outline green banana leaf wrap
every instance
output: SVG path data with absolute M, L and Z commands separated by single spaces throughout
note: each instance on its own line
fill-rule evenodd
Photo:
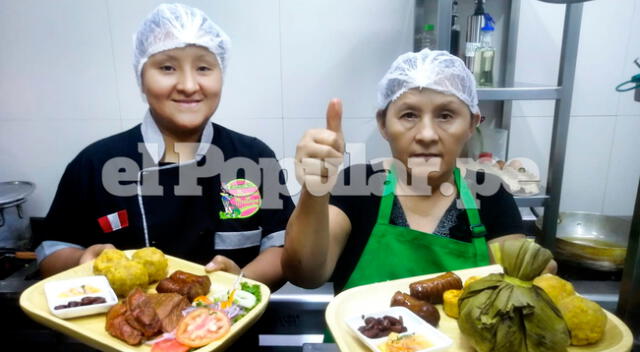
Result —
M 570 341 L 569 331 L 560 312 L 544 291 L 530 282 L 540 274 L 552 258 L 551 252 L 531 241 L 523 239 L 506 241 L 500 244 L 501 263 L 504 268 L 504 274 L 493 274 L 471 283 L 465 289 L 459 300 L 460 315 L 458 321 L 459 329 L 477 351 L 484 352 L 494 352 L 543 351 L 547 352 L 566 351 Z

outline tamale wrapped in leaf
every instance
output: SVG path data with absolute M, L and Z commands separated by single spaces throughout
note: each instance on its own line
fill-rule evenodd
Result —
M 535 243 L 525 239 L 502 242 L 498 248 L 499 252 L 495 257 L 500 259 L 500 263 L 504 268 L 504 274 L 493 274 L 473 282 L 467 286 L 459 300 L 460 315 L 458 321 L 459 329 L 479 352 L 516 352 L 520 351 L 533 352 L 555 352 L 566 351 L 570 341 L 569 332 L 560 312 L 544 291 L 530 282 L 541 273 L 552 258 L 552 253 Z

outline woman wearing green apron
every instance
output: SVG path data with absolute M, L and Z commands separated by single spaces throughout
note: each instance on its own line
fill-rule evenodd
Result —
M 343 158 L 344 142 L 341 126 L 341 104 L 337 99 L 330 102 L 327 114 L 327 129 L 308 130 L 296 148 L 296 175 L 303 188 L 298 204 L 287 225 L 285 247 L 282 263 L 285 274 L 292 283 L 304 287 L 316 287 L 331 279 L 337 291 L 369 283 L 491 264 L 487 240 L 496 241 L 522 236 L 522 223 L 514 199 L 501 185 L 497 177 L 458 169 L 455 162 L 480 121 L 480 116 L 474 78 L 460 59 L 446 52 L 424 50 L 418 53 L 407 53 L 397 59 L 379 84 L 378 127 L 391 149 L 393 160 L 377 165 L 358 166 L 347 167 L 340 178 L 336 172 Z M 365 183 L 368 193 L 354 185 Z M 479 193 L 478 184 L 485 187 Z M 494 186 L 481 185 L 483 181 Z

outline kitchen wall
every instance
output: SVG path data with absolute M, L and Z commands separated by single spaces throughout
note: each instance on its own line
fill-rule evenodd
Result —
M 261 138 L 272 147 L 279 157 L 293 157 L 296 143 L 305 129 L 324 126 L 325 105 L 331 97 L 341 97 L 344 103 L 344 128 L 347 142 L 361 144 L 350 146 L 353 159 L 386 156 L 389 150 L 376 129 L 374 118 L 377 82 L 397 55 L 412 49 L 414 0 L 325 0 L 205 1 L 183 1 L 202 9 L 232 37 L 232 52 L 220 106 L 213 120 L 238 131 Z M 162 1 L 90 0 L 2 0 L 0 6 L 0 180 L 28 180 L 36 183 L 38 188 L 27 204 L 27 211 L 36 216 L 45 216 L 65 165 L 84 147 L 95 140 L 127 129 L 140 122 L 145 110 L 131 66 L 132 35 L 146 14 Z M 640 103 L 634 103 L 630 93 L 616 93 L 612 88 L 638 71 L 631 61 L 640 55 L 640 4 L 635 0 L 597 0 L 585 3 L 563 188 L 562 209 L 631 214 L 640 172 L 640 138 Z M 522 0 L 516 81 L 546 84 L 556 83 L 564 7 L 531 0 Z M 549 102 L 514 103 L 510 155 L 532 157 L 546 174 L 554 105 Z

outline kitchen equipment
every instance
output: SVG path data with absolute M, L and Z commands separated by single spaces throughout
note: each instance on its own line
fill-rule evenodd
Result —
M 558 221 L 556 237 L 556 258 L 589 268 L 604 271 L 616 271 L 623 268 L 626 255 L 631 222 L 622 218 L 589 212 L 561 212 L 558 217 Z M 538 230 L 542 229 L 543 217 L 539 217 L 536 221 Z
M 7 249 L 23 250 L 29 248 L 31 235 L 30 226 L 30 220 L 25 211 L 23 205 L 26 201 L 28 196 L 34 191 L 35 187 L 34 183 L 23 181 L 13 181 L 9 182 L 0 182 L 0 248 Z

